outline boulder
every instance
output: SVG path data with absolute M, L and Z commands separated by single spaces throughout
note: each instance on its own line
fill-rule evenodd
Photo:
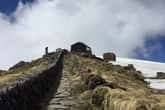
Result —
M 94 89 L 98 86 L 103 84 L 106 83 L 105 79 L 104 79 L 100 76 L 99 75 L 95 75 L 91 74 L 92 75 L 89 75 L 86 81 L 86 83 L 88 87 L 89 90 Z
M 117 89 L 118 88 L 119 89 L 126 90 L 126 88 L 122 87 L 117 84 L 112 82 L 108 82 L 100 76 L 98 75 L 90 74 L 92 75 L 89 75 L 86 81 L 86 84 L 89 90 L 92 90 L 99 86 L 104 86 L 109 87 L 113 89 Z
M 104 61 L 108 62 L 111 61 L 116 61 L 116 55 L 113 53 L 109 53 L 111 52 L 107 53 L 104 53 L 103 56 Z

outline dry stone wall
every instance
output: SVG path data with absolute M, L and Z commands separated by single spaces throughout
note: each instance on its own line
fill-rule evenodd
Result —
M 34 75 L 34 76 L 22 79 L 22 80 L 15 83 L 9 87 L 5 87 L 0 89 L 0 110 L 37 110 L 40 108 L 40 104 L 47 96 L 51 90 L 51 88 L 56 88 L 57 90 L 61 77 L 61 76 L 63 65 L 63 54 L 64 53 L 60 52 L 55 63 L 51 65 L 48 69 L 40 73 Z

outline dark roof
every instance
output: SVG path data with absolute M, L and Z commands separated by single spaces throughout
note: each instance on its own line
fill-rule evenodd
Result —
M 89 46 L 82 42 L 77 42 L 73 44 L 70 46 L 81 45 L 91 48 Z

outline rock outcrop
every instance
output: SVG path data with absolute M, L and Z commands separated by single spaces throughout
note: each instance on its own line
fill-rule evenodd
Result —
M 86 77 L 85 81 L 85 85 L 86 84 L 88 89 L 91 90 L 92 90 L 99 86 L 110 87 L 112 89 L 117 89 L 118 88 L 119 89 L 126 90 L 126 88 L 120 86 L 115 83 L 111 82 L 107 82 L 105 79 L 98 75 L 90 74 Z

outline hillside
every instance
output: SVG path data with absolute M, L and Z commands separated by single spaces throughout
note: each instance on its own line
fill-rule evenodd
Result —
M 23 64 L 19 66 L 17 66 L 20 62 L 12 67 L 8 71 L 4 71 L 0 73 L 0 86 L 1 88 L 5 86 L 9 86 L 13 84 L 14 82 L 18 82 L 27 78 L 27 77 L 31 77 L 36 75 L 44 70 L 45 70 L 52 64 L 57 60 L 58 54 L 59 53 L 53 53 L 55 54 L 48 56 L 50 57 L 45 57 L 39 58 L 35 60 L 34 60 L 31 62 L 26 62 Z
M 106 63 L 102 61 L 96 59 L 90 58 L 81 57 L 81 56 L 73 54 L 69 54 L 71 55 L 67 55 L 65 59 L 67 64 L 70 69 L 71 74 L 72 87 L 74 94 L 78 94 L 77 95 L 81 101 L 81 107 L 79 107 L 83 110 L 87 109 L 88 110 L 164 110 L 165 106 L 165 95 L 158 94 L 154 94 L 148 85 L 149 84 L 145 82 L 143 77 L 140 73 L 135 70 L 126 70 L 130 68 L 125 68 L 122 66 L 118 65 L 114 65 L 110 63 Z M 93 79 L 89 77 L 93 75 L 99 76 L 106 80 L 106 82 L 111 82 L 114 86 L 101 84 L 101 80 L 98 79 L 95 83 L 96 83 L 94 88 L 90 88 L 90 86 L 89 82 Z M 121 89 L 124 88 L 126 89 Z
M 123 66 L 125 66 L 129 64 L 133 64 L 135 66 L 137 70 L 142 71 L 144 76 L 149 77 L 156 76 L 156 73 L 159 72 L 165 72 L 165 68 L 163 67 L 165 67 L 165 63 L 156 62 L 150 61 L 141 60 L 137 59 L 125 58 L 117 57 L 117 61 L 111 63 L 115 64 L 119 64 Z
M 65 50 L 60 50 L 61 52 L 48 53 L 48 55 L 44 55 L 43 57 L 38 59 L 31 62 L 26 63 L 17 67 L 18 64 L 14 66 L 9 70 L 5 72 L 1 73 L 0 80 L 0 88 L 2 91 L 4 87 L 7 87 L 6 92 L 1 92 L 0 97 L 7 102 L 0 102 L 0 109 L 7 106 L 11 110 L 76 110 L 165 110 L 165 94 L 155 93 L 154 91 L 145 80 L 143 71 L 139 72 L 137 68 L 135 68 L 138 61 L 136 61 L 135 67 L 132 65 L 122 65 L 128 63 L 128 64 L 132 63 L 128 60 L 125 60 L 122 62 L 118 60 L 115 62 L 108 63 L 101 59 L 91 55 L 91 51 L 88 46 L 88 51 L 84 53 L 85 52 L 69 52 Z M 13 86 L 14 84 L 19 86 Z M 10 89 L 11 86 L 14 89 Z M 26 108 L 30 106 L 30 109 Z M 10 110 L 8 109 L 2 109 L 5 110 Z M 145 66 L 142 67 L 145 68 Z
M 150 61 L 146 61 L 137 59 L 123 58 L 118 57 L 117 60 L 117 61 L 111 63 L 115 64 L 119 64 L 123 66 L 125 66 L 129 64 L 133 64 L 136 69 L 137 70 L 141 71 L 143 75 L 147 78 L 148 77 L 156 77 L 156 73 L 159 72 L 164 72 L 165 74 L 165 63 L 156 62 Z M 145 80 L 149 82 L 151 87 L 157 89 L 165 89 L 165 79 L 147 79 Z

